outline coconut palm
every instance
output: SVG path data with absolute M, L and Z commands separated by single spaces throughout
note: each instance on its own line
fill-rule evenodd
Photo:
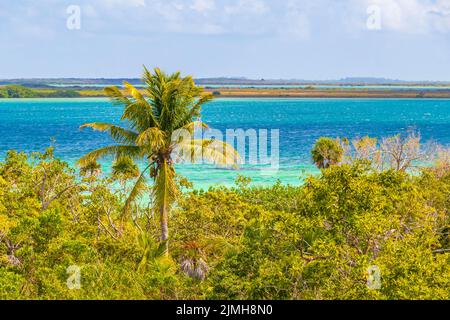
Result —
M 159 212 L 161 229 L 161 241 L 167 253 L 169 236 L 168 225 L 168 218 L 169 212 L 177 197 L 178 189 L 175 180 L 174 162 L 190 162 L 194 163 L 206 159 L 215 164 L 227 166 L 234 166 L 240 160 L 237 152 L 229 145 L 222 141 L 212 139 L 206 140 L 192 138 L 195 128 L 206 128 L 206 125 L 199 121 L 201 106 L 212 99 L 212 95 L 203 93 L 203 88 L 197 87 L 191 77 L 181 77 L 179 72 L 168 75 L 155 67 L 153 74 L 144 67 L 143 81 L 145 85 L 142 93 L 129 83 L 124 82 L 125 94 L 115 86 L 105 88 L 106 95 L 110 97 L 113 103 L 125 106 L 121 119 L 126 122 L 126 127 L 107 123 L 92 123 L 84 124 L 81 128 L 90 127 L 96 130 L 108 132 L 117 144 L 93 151 L 81 158 L 78 163 L 81 167 L 99 158 L 111 156 L 117 160 L 126 157 L 136 160 L 144 160 L 145 167 L 141 172 L 125 203 L 124 213 L 129 212 L 131 206 L 146 189 L 148 175 L 153 179 L 151 195 L 154 206 L 154 210 Z

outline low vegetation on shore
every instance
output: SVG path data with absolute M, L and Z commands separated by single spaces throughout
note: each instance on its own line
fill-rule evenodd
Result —
M 318 176 L 310 176 L 302 187 L 277 184 L 271 187 L 252 187 L 250 180 L 243 177 L 238 179 L 234 188 L 214 188 L 204 191 L 194 191 L 182 193 L 170 214 L 170 255 L 166 255 L 161 245 L 159 215 L 146 203 L 134 206 L 129 215 L 123 216 L 124 202 L 132 185 L 132 173 L 118 166 L 112 176 L 103 176 L 97 167 L 82 171 L 82 177 L 65 163 L 54 157 L 51 148 L 43 154 L 35 153 L 28 157 L 24 154 L 11 151 L 0 165 L 0 299 L 270 299 L 450 299 L 449 228 L 450 191 L 450 163 L 448 157 L 441 156 L 433 167 L 426 168 L 413 175 L 393 169 L 379 170 L 364 161 L 329 166 Z M 187 181 L 177 176 L 177 185 L 188 186 Z M 378 277 L 370 278 L 372 270 L 379 272 Z
M 382 90 L 350 88 L 319 89 L 311 86 L 303 88 L 260 88 L 256 87 L 244 88 L 232 88 L 228 87 L 210 88 L 206 86 L 205 91 L 214 95 L 216 97 L 227 98 L 445 98 L 450 98 L 450 90 L 432 90 L 420 91 L 415 89 L 405 90 L 399 90 L 394 88 Z M 7 86 L 0 86 L 0 98 L 43 98 L 66 97 L 70 98 L 83 97 L 107 97 L 101 88 L 88 88 L 72 87 L 64 89 L 49 88 L 29 88 L 17 85 L 9 85 Z M 121 92 L 126 93 L 128 90 L 120 88 Z M 143 93 L 145 91 L 138 89 Z
M 82 95 L 78 92 L 74 90 L 50 89 L 33 89 L 18 85 L 8 85 L 6 86 L 0 86 L 0 98 L 64 98 L 81 97 Z

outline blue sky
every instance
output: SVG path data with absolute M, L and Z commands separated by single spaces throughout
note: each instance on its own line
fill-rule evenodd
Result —
M 331 79 L 366 76 L 411 80 L 450 80 L 450 0 L 89 0 L 1 0 L 0 5 L 0 78 L 63 77 L 140 77 L 142 64 L 152 67 L 158 66 L 168 71 L 180 70 L 196 77 L 239 76 L 254 78 Z M 67 29 L 68 5 L 77 5 L 80 9 L 80 29 Z M 375 18 L 380 28 L 368 27 L 368 21 Z

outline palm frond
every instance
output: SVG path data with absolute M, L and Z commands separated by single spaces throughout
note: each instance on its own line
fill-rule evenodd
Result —
M 206 161 L 221 166 L 237 168 L 237 166 L 241 160 L 239 153 L 229 144 L 220 140 L 212 139 L 207 140 L 203 139 L 194 139 L 189 141 L 180 143 L 176 145 L 174 157 L 177 162 L 186 162 L 196 163 Z
M 127 106 L 124 111 L 122 115 L 121 120 L 128 120 L 131 122 L 131 126 L 138 131 L 142 131 L 150 127 L 160 127 L 157 119 L 154 115 L 152 106 L 144 99 L 140 100 L 137 100 Z
M 200 116 L 201 106 L 212 99 L 214 97 L 211 95 L 204 95 L 192 106 L 190 110 L 188 110 L 185 114 L 181 116 L 179 122 L 174 126 L 177 128 L 185 126 L 195 118 L 199 117 Z
M 97 123 L 89 123 L 85 124 L 80 127 L 82 129 L 88 127 L 98 131 L 108 131 L 110 135 L 116 142 L 120 143 L 124 143 L 133 144 L 138 136 L 136 132 L 124 128 L 119 126 L 107 123 L 95 122 Z
M 207 124 L 203 122 L 199 121 L 193 121 L 180 128 L 173 131 L 172 135 L 172 139 L 171 139 L 173 144 L 181 143 L 185 143 L 184 139 L 189 139 L 189 141 L 193 139 L 194 138 L 194 134 L 196 129 L 207 129 L 209 128 Z
M 142 95 L 138 89 L 128 82 L 126 81 L 123 82 L 123 83 L 125 87 L 133 98 L 137 100 L 144 100 L 144 96 Z
M 123 215 L 125 215 L 129 213 L 131 208 L 131 205 L 142 195 L 147 188 L 147 179 L 145 178 L 145 174 L 147 171 L 151 166 L 152 165 L 148 165 L 141 173 L 134 186 L 125 202 L 125 205 L 123 211 Z
M 135 141 L 138 146 L 147 146 L 151 149 L 149 150 L 154 150 L 160 148 L 164 145 L 166 136 L 164 132 L 158 128 L 156 127 L 151 127 L 142 132 L 136 139 Z
M 132 158 L 136 158 L 140 156 L 141 150 L 138 146 L 118 145 L 109 146 L 95 150 L 85 155 L 77 161 L 77 165 L 82 167 L 87 165 L 92 162 L 104 157 L 108 156 L 112 156 L 116 158 L 123 156 L 128 156 Z
M 210 161 L 214 164 L 221 166 L 232 167 L 236 169 L 238 168 L 238 164 L 241 162 L 241 158 L 239 154 L 232 146 L 225 142 L 217 140 L 213 140 L 213 142 L 204 146 L 203 149 L 203 159 L 209 161 Z
M 119 88 L 115 86 L 108 86 L 110 87 L 105 87 L 104 90 L 105 94 L 109 97 L 113 104 L 120 105 L 129 105 L 131 102 L 127 97 L 123 95 Z
M 209 126 L 205 123 L 201 121 L 193 121 L 183 126 L 182 129 L 188 130 L 189 132 L 193 132 L 196 128 L 209 129 Z

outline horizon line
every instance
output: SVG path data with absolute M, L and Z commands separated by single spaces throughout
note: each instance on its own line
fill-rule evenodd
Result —
M 218 76 L 216 77 L 193 77 L 194 81 L 226 81 L 256 83 L 268 83 L 272 82 L 277 83 L 283 82 L 285 83 L 300 84 L 323 83 L 345 83 L 376 84 L 421 84 L 425 83 L 432 84 L 450 84 L 450 80 L 406 80 L 381 77 L 363 77 L 358 76 L 354 77 L 347 77 L 336 79 L 311 79 L 289 78 L 262 78 L 258 79 L 240 76 Z M 109 80 L 116 81 L 125 80 L 140 81 L 142 77 L 28 77 L 22 77 L 20 78 L 8 78 L 0 79 L 0 83 L 32 81 L 49 81 L 53 80 L 60 81 L 68 80 L 72 81 L 76 80 L 93 81 L 100 81 Z

